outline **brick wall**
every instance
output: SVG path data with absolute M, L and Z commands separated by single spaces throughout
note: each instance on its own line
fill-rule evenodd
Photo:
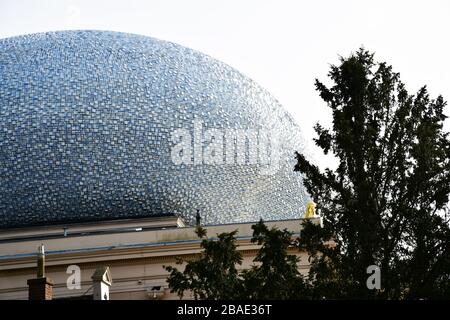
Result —
M 50 278 L 44 277 L 45 278 L 28 279 L 27 283 L 29 287 L 29 295 L 28 293 L 29 300 L 52 300 L 53 296 L 52 288 L 53 286 L 53 282 Z

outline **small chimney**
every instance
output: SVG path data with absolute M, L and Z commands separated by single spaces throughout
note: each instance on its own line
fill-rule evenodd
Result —
M 29 300 L 52 300 L 53 296 L 52 288 L 53 286 L 53 281 L 49 278 L 45 276 L 45 254 L 44 245 L 41 244 L 38 248 L 37 263 L 37 278 L 28 280 L 27 283 L 29 287 Z
M 104 267 L 104 266 L 96 269 L 92 277 L 93 283 L 93 300 L 110 300 L 109 289 L 112 283 L 112 279 L 109 267 Z
M 201 222 L 201 218 L 200 211 L 201 210 L 197 209 L 196 216 L 196 225 L 197 227 L 200 226 Z

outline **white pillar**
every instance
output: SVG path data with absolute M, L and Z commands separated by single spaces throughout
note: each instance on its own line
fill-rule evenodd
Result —
M 109 267 L 98 267 L 92 276 L 93 284 L 93 300 L 110 300 L 109 289 L 112 283 L 112 279 Z

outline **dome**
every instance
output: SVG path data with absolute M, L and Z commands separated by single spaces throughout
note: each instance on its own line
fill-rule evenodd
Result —
M 229 66 L 201 53 L 176 44 L 144 36 L 122 33 L 98 31 L 61 31 L 0 39 L 0 228 L 147 217 L 176 214 L 191 222 L 199 209 L 204 222 L 212 224 L 300 218 L 308 198 L 300 174 L 292 172 L 295 162 L 294 151 L 303 151 L 300 128 L 276 100 L 257 84 Z

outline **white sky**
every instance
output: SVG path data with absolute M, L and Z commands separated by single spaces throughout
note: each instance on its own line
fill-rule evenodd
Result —
M 142 0 L 105 1 L 45 0 L 41 1 L 23 0 L 0 0 L 0 38 L 30 33 L 72 29 L 92 29 L 128 32 L 150 36 L 170 41 L 201 51 L 236 68 L 270 91 L 290 112 L 301 126 L 307 141 L 314 136 L 312 127 L 319 120 L 324 124 L 329 124 L 331 114 L 314 89 L 314 78 L 325 80 L 330 64 L 338 62 L 338 55 L 346 56 L 363 45 L 366 49 L 377 52 L 375 58 L 393 65 L 411 92 L 426 84 L 433 97 L 441 93 L 445 99 L 450 100 L 450 0 L 406 1 L 381 0 L 373 1 L 321 1 L 207 0 Z M 322 167 L 331 163 L 329 158 L 322 157 L 318 148 L 313 148 L 316 159 Z M 449 131 L 449 118 L 445 127 Z

